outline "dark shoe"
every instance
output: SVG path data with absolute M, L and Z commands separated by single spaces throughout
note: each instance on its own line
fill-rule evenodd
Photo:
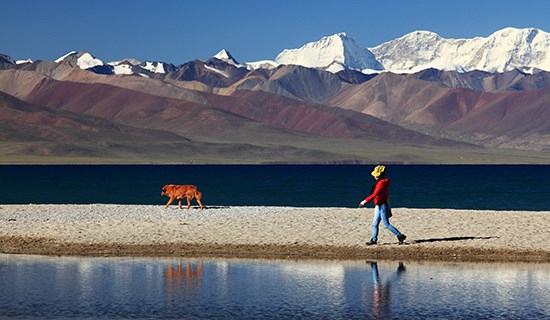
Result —
M 377 243 L 377 242 L 371 239 L 370 241 L 366 242 L 367 247 L 368 246 L 372 245 L 376 245 Z
M 400 245 L 403 244 L 403 243 L 406 238 L 406 236 L 402 234 L 402 235 L 398 237 L 398 240 Z

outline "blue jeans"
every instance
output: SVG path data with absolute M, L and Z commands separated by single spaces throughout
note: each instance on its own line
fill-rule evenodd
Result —
M 372 227 L 372 235 L 371 239 L 376 242 L 378 238 L 379 225 L 381 221 L 386 229 L 387 229 L 398 237 L 402 235 L 395 227 L 391 225 L 388 219 L 387 215 L 387 211 L 388 207 L 387 203 L 383 203 L 383 204 L 375 206 L 375 210 Z

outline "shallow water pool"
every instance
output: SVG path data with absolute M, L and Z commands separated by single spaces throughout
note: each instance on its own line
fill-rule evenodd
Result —
M 56 258 L 10 255 L 0 255 L 0 318 L 51 319 L 75 318 L 84 319 L 118 318 L 123 319 L 193 319 L 199 318 L 220 319 L 301 318 L 328 319 L 468 319 L 472 318 L 497 319 L 539 319 L 550 318 L 550 264 L 445 263 L 394 261 L 321 261 L 181 259 L 109 258 Z

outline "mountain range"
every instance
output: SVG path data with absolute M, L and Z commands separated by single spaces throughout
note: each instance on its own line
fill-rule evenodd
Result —
M 3 162 L 116 162 L 193 163 L 493 163 L 548 163 L 550 158 L 550 35 L 542 30 L 505 28 L 485 38 L 461 39 L 445 39 L 432 32 L 417 31 L 372 48 L 364 48 L 343 32 L 306 44 L 301 48 L 283 50 L 275 60 L 240 63 L 225 49 L 207 60 L 195 60 L 178 65 L 161 61 L 142 62 L 132 59 L 106 63 L 87 52 L 71 52 L 55 61 L 16 61 L 8 55 L 0 54 L 0 148 Z

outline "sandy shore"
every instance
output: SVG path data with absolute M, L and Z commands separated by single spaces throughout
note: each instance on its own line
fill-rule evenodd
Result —
M 103 256 L 190 256 L 267 258 L 375 259 L 550 262 L 550 237 L 546 234 L 550 227 L 550 212 L 504 211 L 487 211 L 395 208 L 391 223 L 408 236 L 404 245 L 398 245 L 396 237 L 381 226 L 378 246 L 364 246 L 371 233 L 372 208 L 306 208 L 284 207 L 208 207 L 204 210 L 146 205 L 121 205 L 93 204 L 89 205 L 0 205 L 0 253 L 24 254 Z

